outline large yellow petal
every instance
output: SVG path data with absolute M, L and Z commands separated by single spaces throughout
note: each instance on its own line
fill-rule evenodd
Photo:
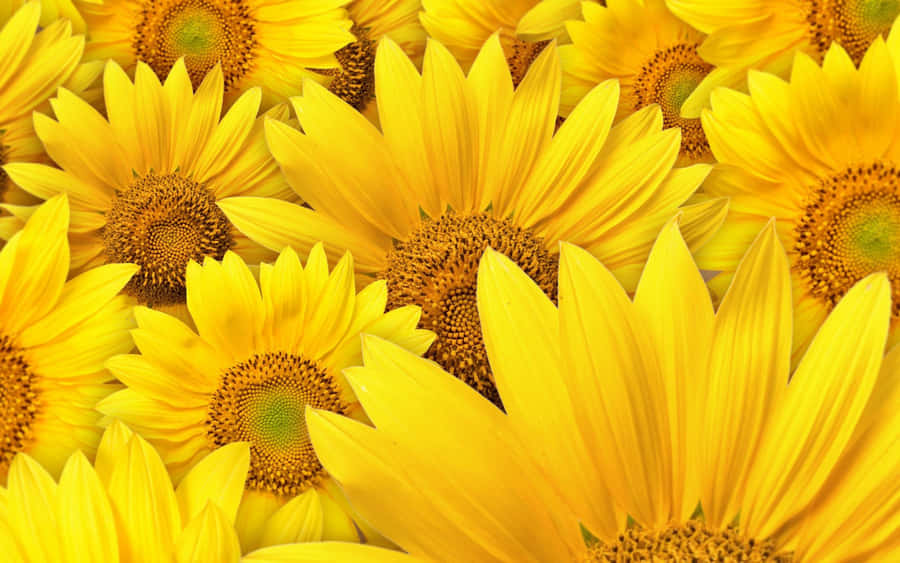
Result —
M 60 478 L 58 491 L 60 536 L 62 540 L 63 554 L 61 560 L 68 561 L 84 560 L 101 563 L 114 563 L 118 561 L 118 542 L 112 510 L 104 488 L 92 466 L 81 452 L 77 452 L 68 459 Z
M 243 492 L 250 461 L 249 444 L 240 442 L 233 442 L 215 450 L 194 466 L 178 486 L 175 492 L 183 522 L 187 522 L 198 516 L 208 503 L 213 503 L 221 510 L 221 514 L 229 524 L 234 522 Z
M 890 315 L 891 287 L 885 274 L 874 274 L 857 283 L 844 297 L 821 327 L 793 376 L 784 398 L 760 447 L 747 486 L 747 499 L 742 516 L 742 527 L 757 537 L 768 537 L 806 506 L 823 485 L 851 438 L 877 379 L 887 337 Z
M 672 485 L 670 501 L 671 518 L 688 519 L 699 501 L 699 437 L 703 435 L 702 407 L 705 403 L 703 395 L 708 385 L 706 359 L 712 340 L 714 313 L 710 296 L 703 279 L 677 226 L 677 220 L 673 219 L 662 230 L 653 247 L 635 294 L 634 302 L 637 313 L 643 317 L 648 336 L 656 350 L 664 380 L 672 448 Z
M 596 478 L 596 470 L 577 424 L 566 380 L 560 373 L 560 348 L 558 314 L 555 306 L 537 285 L 509 259 L 488 248 L 482 258 L 478 273 L 477 298 L 485 345 L 496 385 L 511 423 L 532 446 L 532 450 L 550 476 L 551 483 L 558 488 L 586 526 L 596 535 L 611 537 L 618 533 L 619 521 L 612 499 L 601 480 Z
M 270 517 L 266 522 L 261 541 L 262 545 L 274 545 L 301 542 L 317 542 L 323 540 L 323 515 L 322 506 L 317 492 L 314 488 L 306 491 L 290 500 Z
M 25 553 L 26 559 L 30 561 L 62 561 L 62 556 L 57 517 L 58 489 L 50 475 L 33 459 L 26 454 L 18 454 L 10 465 L 7 484 L 8 492 L 8 513 L 12 516 L 7 521 Z
M 401 563 L 411 563 L 425 561 L 400 552 L 367 545 L 354 544 L 341 542 L 320 542 L 309 544 L 293 544 L 273 546 L 254 551 L 243 558 L 242 562 L 253 563 Z
M 598 478 L 602 479 L 624 509 L 640 524 L 652 527 L 666 522 L 669 515 L 667 499 L 671 488 L 671 448 L 664 383 L 655 355 L 646 341 L 643 320 L 638 317 L 623 288 L 603 265 L 587 252 L 570 244 L 562 244 L 560 259 L 559 303 L 562 358 L 560 371 L 566 379 L 578 426 L 582 429 L 587 447 L 594 457 Z
M 201 510 L 197 516 L 189 522 L 179 536 L 174 551 L 175 561 L 179 563 L 191 563 L 199 561 L 207 561 L 219 563 L 237 563 L 241 558 L 241 547 L 236 533 L 229 519 L 217 505 L 210 500 Z
M 704 413 L 701 452 L 701 496 L 705 519 L 716 526 L 728 523 L 737 513 L 744 497 L 748 471 L 757 457 L 759 445 L 780 402 L 787 384 L 790 368 L 791 336 L 791 290 L 788 261 L 775 233 L 774 222 L 760 233 L 741 262 L 732 283 L 717 312 L 710 359 L 708 392 L 699 410 Z

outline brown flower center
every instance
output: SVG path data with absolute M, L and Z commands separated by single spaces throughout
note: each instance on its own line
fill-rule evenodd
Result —
M 856 166 L 821 180 L 819 184 L 812 187 L 806 203 L 805 211 L 794 228 L 794 268 L 804 280 L 810 292 L 832 306 L 859 280 L 874 272 L 886 271 L 893 287 L 893 314 L 900 317 L 900 204 L 900 171 L 892 165 L 876 161 L 872 164 Z
M 550 42 L 549 40 L 533 42 L 529 42 L 519 39 L 515 39 L 508 51 L 507 61 L 511 74 L 514 86 L 518 86 L 524 78 L 531 65 Z
M 540 238 L 504 219 L 497 219 L 485 214 L 466 216 L 446 214 L 435 220 L 427 220 L 405 240 L 398 243 L 388 256 L 388 267 L 382 274 L 388 285 L 388 309 L 413 304 L 422 307 L 421 327 L 435 331 L 437 338 L 425 356 L 438 362 L 449 372 L 461 379 L 497 405 L 502 405 L 494 383 L 484 346 L 476 303 L 476 284 L 479 261 L 485 249 L 489 246 L 514 260 L 552 299 L 556 298 L 558 264 L 557 257 L 549 254 Z
M 18 348 L 9 337 L 2 335 L 0 339 L 0 482 L 3 482 L 14 456 L 25 449 L 32 436 L 32 427 L 39 405 L 38 393 L 36 389 L 37 377 L 31 370 L 22 349 Z
M 246 484 L 249 489 L 270 492 L 281 495 L 294 496 L 315 485 L 324 475 L 324 470 L 315 453 L 309 437 L 305 419 L 306 406 L 344 414 L 350 411 L 341 398 L 339 388 L 333 377 L 318 363 L 297 355 L 280 352 L 256 354 L 226 371 L 210 401 L 206 423 L 208 441 L 215 448 L 237 441 L 248 441 L 251 445 L 251 462 Z
M 328 86 L 329 90 L 359 111 L 364 110 L 368 104 L 374 97 L 375 88 L 374 75 L 374 69 L 376 42 L 368 37 L 368 29 L 355 26 L 350 31 L 357 37 L 357 41 L 345 46 L 334 54 L 341 68 L 316 70 L 321 74 L 333 77 Z
M 890 29 L 894 20 L 900 13 L 900 0 L 807 0 L 807 18 L 811 45 L 823 56 L 833 42 L 837 42 L 848 52 L 854 63 L 859 64 L 871 43 L 880 35 L 885 36 Z
M 691 520 L 682 524 L 674 524 L 662 530 L 647 530 L 637 527 L 630 527 L 613 542 L 599 542 L 592 545 L 584 562 L 621 562 L 644 561 L 664 562 L 707 561 L 711 562 L 744 561 L 782 563 L 791 563 L 794 554 L 787 552 L 779 552 L 771 540 L 759 541 L 742 537 L 733 527 L 722 530 L 709 527 L 702 521 Z
M 682 43 L 656 52 L 654 56 L 644 64 L 634 81 L 634 92 L 633 109 L 637 110 L 651 104 L 658 104 L 661 108 L 665 128 L 678 127 L 681 131 L 681 156 L 687 160 L 694 161 L 709 159 L 711 152 L 699 119 L 688 119 L 680 117 L 680 111 L 684 102 L 702 80 L 714 67 L 702 59 L 697 53 L 698 43 Z
M 207 256 L 220 260 L 233 244 L 231 225 L 216 204 L 214 197 L 204 186 L 175 174 L 159 176 L 151 173 L 140 178 L 124 192 L 117 195 L 107 216 L 107 222 L 102 231 L 108 263 L 133 263 L 142 267 L 126 286 L 125 291 L 147 306 L 170 305 L 185 302 L 185 270 L 190 259 L 200 262 Z
M 137 60 L 146 62 L 161 79 L 165 78 L 178 58 L 183 57 L 194 87 L 198 86 L 207 73 L 217 64 L 221 62 L 226 92 L 248 72 L 252 65 L 256 46 L 255 27 L 248 4 L 243 0 L 142 0 L 133 41 L 133 47 Z
M 0 130 L 0 202 L 5 201 L 5 196 L 9 186 L 8 182 L 9 182 L 8 176 L 3 167 L 7 162 L 9 148 L 3 144 L 3 132 Z

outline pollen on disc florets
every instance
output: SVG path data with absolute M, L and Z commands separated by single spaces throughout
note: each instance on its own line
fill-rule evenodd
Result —
M 843 47 L 855 63 L 859 64 L 871 43 L 880 35 L 886 35 L 900 11 L 900 0 L 807 0 L 806 17 L 808 24 L 810 44 L 823 56 L 834 41 Z
M 509 68 L 514 86 L 518 86 L 526 75 L 531 65 L 550 42 L 549 40 L 545 40 L 533 42 L 529 42 L 519 39 L 515 39 L 511 46 L 506 60 Z
M 207 256 L 220 260 L 234 243 L 230 223 L 216 204 L 214 197 L 204 186 L 177 174 L 157 175 L 150 173 L 139 178 L 124 192 L 117 195 L 108 214 L 102 233 L 108 263 L 133 263 L 142 267 L 126 286 L 125 291 L 147 306 L 170 305 L 185 302 L 185 269 L 190 260 L 201 262 Z
M 874 272 L 886 271 L 893 287 L 893 314 L 900 317 L 900 211 L 900 171 L 892 165 L 876 161 L 871 164 L 855 166 L 823 179 L 811 188 L 803 214 L 794 227 L 794 268 L 800 275 L 811 293 L 833 307 L 857 281 Z
M 504 219 L 497 219 L 485 214 L 465 216 L 446 214 L 437 219 L 426 221 L 405 240 L 397 243 L 387 257 L 388 267 L 381 275 L 388 284 L 388 309 L 411 304 L 422 307 L 421 327 L 434 331 L 438 336 L 425 356 L 438 362 L 449 372 L 458 377 L 500 407 L 501 403 L 495 386 L 484 346 L 476 303 L 476 284 L 479 261 L 485 249 L 489 246 L 516 262 L 552 299 L 556 299 L 558 258 L 548 252 L 540 238 Z
M 0 477 L 5 475 L 15 455 L 23 450 L 27 446 L 32 435 L 32 426 L 39 408 L 39 400 L 37 388 L 37 377 L 33 372 L 21 348 L 17 347 L 11 338 L 2 334 L 0 338 Z
M 658 104 L 662 111 L 664 128 L 678 127 L 681 131 L 681 156 L 694 161 L 709 159 L 712 154 L 700 120 L 680 117 L 681 106 L 695 88 L 714 67 L 702 59 L 697 52 L 698 43 L 680 43 L 658 51 L 642 67 L 633 82 L 633 109 L 637 110 L 651 104 Z
M 217 63 L 221 64 L 226 92 L 251 69 L 257 44 L 255 26 L 248 4 L 243 0 L 142 0 L 134 33 L 133 47 L 137 60 L 147 63 L 161 79 L 165 78 L 176 61 L 182 56 L 194 87 L 198 86 L 204 77 Z
M 333 77 L 327 88 L 357 110 L 362 111 L 374 97 L 375 88 L 374 73 L 376 42 L 370 38 L 368 29 L 356 26 L 350 30 L 358 40 L 347 45 L 334 53 L 340 68 L 316 70 L 318 73 Z
M 329 372 L 318 363 L 298 355 L 281 352 L 253 354 L 249 359 L 231 367 L 222 376 L 218 388 L 210 400 L 206 422 L 207 434 L 211 447 L 215 448 L 237 441 L 248 441 L 251 446 L 251 462 L 246 484 L 247 488 L 287 496 L 297 495 L 318 483 L 324 475 L 324 470 L 315 453 L 309 437 L 305 419 L 306 406 L 347 415 L 350 409 L 342 400 L 337 382 Z
M 759 541 L 742 537 L 735 528 L 718 529 L 710 527 L 700 520 L 691 520 L 682 524 L 674 524 L 660 530 L 648 530 L 637 527 L 627 528 L 614 542 L 599 542 L 591 545 L 587 557 L 580 563 L 607 562 L 621 563 L 639 561 L 646 561 L 679 563 L 688 561 L 699 562 L 735 562 L 739 561 L 756 562 L 789 563 L 793 560 L 793 554 L 786 552 L 778 552 L 775 544 L 771 540 Z

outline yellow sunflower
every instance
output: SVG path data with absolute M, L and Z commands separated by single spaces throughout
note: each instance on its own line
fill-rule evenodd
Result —
M 664 127 L 678 127 L 682 133 L 681 162 L 687 163 L 711 161 L 711 154 L 699 119 L 685 119 L 680 116 L 681 104 L 713 67 L 696 53 L 705 36 L 678 19 L 667 10 L 664 0 L 624 0 L 607 7 L 594 3 L 583 3 L 584 21 L 569 21 L 566 25 L 572 44 L 559 47 L 561 63 L 564 72 L 560 114 L 567 115 L 579 100 L 597 84 L 612 77 L 619 80 L 621 91 L 618 119 L 622 118 L 650 104 L 659 104 L 663 115 Z
M 84 43 L 83 36 L 72 36 L 70 24 L 66 21 L 52 21 L 37 33 L 42 4 L 33 1 L 17 9 L 18 2 L 0 5 L 0 51 L 4 55 L 0 66 L 0 203 L 21 204 L 34 204 L 37 200 L 22 190 L 9 179 L 1 166 L 13 162 L 39 162 L 48 160 L 40 141 L 35 134 L 32 121 L 32 112 L 36 109 L 49 110 L 47 101 L 61 85 L 75 92 L 83 92 L 96 81 L 102 70 L 102 63 L 80 64 Z
M 69 223 L 69 206 L 65 196 L 57 196 L 37 209 L 21 231 L 9 240 L 0 253 L 0 411 L 0 483 L 5 482 L 10 463 L 18 452 L 26 452 L 57 476 L 66 458 L 78 448 L 91 453 L 100 439 L 100 431 L 96 426 L 99 416 L 94 409 L 96 402 L 116 389 L 109 383 L 113 378 L 104 367 L 104 362 L 113 355 L 126 353 L 133 347 L 128 331 L 134 323 L 125 297 L 115 297 L 138 269 L 131 264 L 110 264 L 86 272 L 67 281 L 70 254 L 66 234 Z
M 498 33 L 515 83 L 519 83 L 538 54 L 554 39 L 566 40 L 565 20 L 580 18 L 582 0 L 422 0 L 421 22 L 428 34 L 445 45 L 466 70 L 472 65 L 482 46 L 492 34 Z
M 187 302 L 197 333 L 172 316 L 140 307 L 134 309 L 138 327 L 132 334 L 140 354 L 114 357 L 106 365 L 128 388 L 107 397 L 97 405 L 101 412 L 124 421 L 155 445 L 176 481 L 209 452 L 238 441 L 251 442 L 250 467 L 236 525 L 244 550 L 287 542 L 329 539 L 357 540 L 357 526 L 365 532 L 369 530 L 364 522 L 352 519 L 342 495 L 323 470 L 311 446 L 304 421 L 304 408 L 308 405 L 352 416 L 361 416 L 359 406 L 340 373 L 346 366 L 361 365 L 360 332 L 375 333 L 421 355 L 433 341 L 433 334 L 416 328 L 420 311 L 411 306 L 384 313 L 387 291 L 384 282 L 377 282 L 356 294 L 352 259 L 348 253 L 329 274 L 326 256 L 320 244 L 313 249 L 304 269 L 295 251 L 286 248 L 273 265 L 260 265 L 259 286 L 248 268 L 235 253 L 227 253 L 221 263 L 207 257 L 203 267 L 192 261 L 187 272 Z
M 709 93 L 717 86 L 744 87 L 746 78 L 746 69 L 760 68 L 786 77 L 795 53 L 803 52 L 820 62 L 833 42 L 842 46 L 857 66 L 876 37 L 886 36 L 900 12 L 900 3 L 896 0 L 737 0 L 724 3 L 701 0 L 665 0 L 670 9 L 680 18 L 709 35 L 698 51 L 701 57 L 719 68 L 708 75 L 684 104 L 682 115 L 686 117 L 698 117 L 707 103 Z
M 71 225 L 72 268 L 79 271 L 107 262 L 137 263 L 142 268 L 125 289 L 143 305 L 178 308 L 184 313 L 184 271 L 189 260 L 210 256 L 220 259 L 231 248 L 253 263 L 273 255 L 237 232 L 215 204 L 217 199 L 231 195 L 293 197 L 265 144 L 262 119 L 256 119 L 261 96 L 258 88 L 245 92 L 220 120 L 223 91 L 222 74 L 216 66 L 193 94 L 187 70 L 179 61 L 162 86 L 148 66 L 140 64 L 133 84 L 118 65 L 110 61 L 104 72 L 104 84 L 107 118 L 64 88 L 52 102 L 57 120 L 35 113 L 34 126 L 48 153 L 63 170 L 39 164 L 16 163 L 5 166 L 12 180 L 36 197 L 45 198 L 61 192 L 68 192 L 73 209 Z M 0 219 L 0 235 L 12 232 L 32 208 L 10 208 L 18 216 Z M 287 112 L 286 107 L 273 109 L 269 115 L 281 119 Z
M 89 561 L 93 563 L 113 563 L 119 561 L 159 561 L 235 563 L 241 560 L 241 546 L 233 526 L 250 460 L 248 444 L 230 444 L 211 453 L 196 465 L 177 488 L 173 488 L 159 455 L 147 442 L 117 421 L 105 431 L 93 466 L 81 452 L 74 453 L 66 462 L 57 483 L 39 462 L 26 454 L 17 455 L 10 468 L 8 487 L 0 489 L 0 546 L 5 560 L 29 563 Z M 294 545 L 281 545 L 277 551 L 261 550 L 253 554 L 253 561 L 292 561 Z
M 311 78 L 327 84 L 347 101 L 362 111 L 370 100 L 372 93 L 372 70 L 375 42 L 387 33 L 403 44 L 410 54 L 421 54 L 425 37 L 417 18 L 419 3 L 413 0 L 221 0 L 105 0 L 101 3 L 83 6 L 90 31 L 86 57 L 100 59 L 111 58 L 131 72 L 139 60 L 148 64 L 160 78 L 165 77 L 178 59 L 183 57 L 194 87 L 218 63 L 223 69 L 226 102 L 230 102 L 249 87 L 261 86 L 263 107 L 267 108 L 299 93 L 303 78 Z
M 374 336 L 364 339 L 364 366 L 344 372 L 375 428 L 330 412 L 308 409 L 307 422 L 318 456 L 364 518 L 417 559 L 451 561 L 743 561 L 802 562 L 897 561 L 900 554 L 897 513 L 900 508 L 900 349 L 883 359 L 890 312 L 890 287 L 884 274 L 872 275 L 857 284 L 834 310 L 796 371 L 790 372 L 791 310 L 789 264 L 772 225 L 762 232 L 745 257 L 728 293 L 715 313 L 702 278 L 674 222 L 664 228 L 652 252 L 633 301 L 600 262 L 581 249 L 564 244 L 561 252 L 559 309 L 515 262 L 490 250 L 481 260 L 478 300 L 488 351 L 507 413 L 503 413 L 435 365 Z M 331 561 L 400 561 L 398 555 L 370 548 L 323 544 L 298 549 L 295 562 L 339 552 Z
M 772 216 L 777 217 L 780 238 L 789 251 L 794 282 L 794 337 L 795 361 L 800 356 L 828 312 L 856 282 L 872 272 L 886 271 L 893 286 L 894 327 L 900 317 L 900 148 L 898 144 L 900 107 L 895 66 L 900 66 L 900 31 L 892 33 L 889 49 L 881 38 L 876 39 L 857 70 L 847 52 L 836 44 L 828 51 L 821 68 L 806 54 L 797 55 L 789 83 L 771 74 L 753 71 L 749 78 L 750 95 L 722 88 L 713 93 L 711 110 L 704 112 L 703 123 L 713 152 L 721 164 L 709 177 L 704 188 L 710 195 L 730 197 L 731 211 L 720 233 L 697 256 L 702 267 L 723 272 L 713 283 L 717 289 L 723 288 L 754 233 Z M 897 341 L 900 332 L 892 328 L 891 342 Z
M 321 239 L 335 259 L 345 249 L 351 249 L 359 272 L 387 280 L 389 309 L 411 303 L 423 307 L 422 326 L 439 334 L 428 355 L 496 401 L 473 297 L 478 259 L 487 245 L 514 256 L 551 297 L 556 293 L 558 240 L 576 241 L 607 261 L 626 285 L 633 287 L 656 231 L 696 189 L 710 171 L 707 164 L 673 170 L 680 148 L 680 130 L 663 130 L 660 109 L 649 106 L 611 127 L 619 98 L 616 81 L 603 82 L 586 95 L 555 134 L 561 76 L 555 49 L 548 49 L 537 58 L 520 86 L 514 90 L 499 38 L 495 35 L 486 44 L 466 78 L 450 53 L 437 42 L 429 43 L 422 76 L 393 42 L 382 42 L 376 61 L 376 91 L 383 133 L 322 87 L 307 82 L 304 97 L 293 99 L 304 133 L 274 120 L 267 121 L 267 140 L 289 183 L 315 210 L 271 198 L 228 198 L 218 203 L 232 223 L 254 241 L 276 250 L 290 245 L 302 254 Z M 724 199 L 684 207 L 686 234 L 693 248 L 699 246 L 718 226 L 726 211 Z

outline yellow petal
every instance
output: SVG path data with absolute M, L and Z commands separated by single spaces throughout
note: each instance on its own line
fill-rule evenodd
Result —
M 266 522 L 262 538 L 262 545 L 273 545 L 300 542 L 316 542 L 322 540 L 323 526 L 323 519 L 322 506 L 319 500 L 318 492 L 314 489 L 309 489 L 288 502 L 270 517 Z
M 221 510 L 221 514 L 230 525 L 234 521 L 243 492 L 250 460 L 249 446 L 245 443 L 235 442 L 216 449 L 193 467 L 179 485 L 175 492 L 183 522 L 188 522 L 200 513 L 208 502 L 213 503 Z
M 292 544 L 269 547 L 254 551 L 243 558 L 243 562 L 260 563 L 400 563 L 412 563 L 423 560 L 400 552 L 371 546 L 339 542 L 320 542 L 311 544 Z
M 217 505 L 210 500 L 201 510 L 197 516 L 189 522 L 178 538 L 174 552 L 176 561 L 180 563 L 191 563 L 199 561 L 207 561 L 219 563 L 236 563 L 241 560 L 241 549 L 237 535 L 229 519 Z
M 28 561 L 61 561 L 62 557 L 57 517 L 58 489 L 50 475 L 33 459 L 26 454 L 18 454 L 10 465 L 7 484 L 8 492 L 8 512 L 12 517 L 7 521 L 23 549 Z
M 70 457 L 63 470 L 59 484 L 59 523 L 64 555 L 61 560 L 68 561 L 84 560 L 100 562 L 118 562 L 118 542 L 112 510 L 104 488 L 93 468 L 81 452 L 77 452 Z

